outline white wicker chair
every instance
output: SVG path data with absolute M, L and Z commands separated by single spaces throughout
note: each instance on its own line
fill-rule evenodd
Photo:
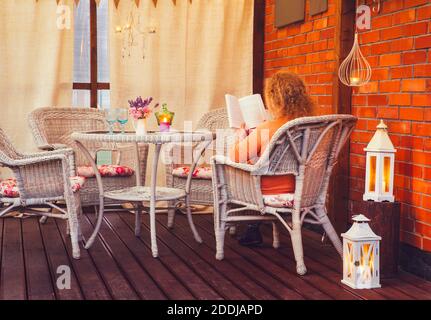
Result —
M 187 177 L 174 176 L 173 173 L 174 169 L 183 166 L 190 166 L 190 164 L 184 164 L 183 157 L 188 151 L 191 155 L 196 146 L 171 145 L 165 149 L 165 156 L 173 161 L 166 163 L 166 184 L 168 187 L 185 189 Z M 194 178 L 191 187 L 190 203 L 198 205 L 213 206 L 212 183 L 211 179 L 206 179 Z M 201 129 L 216 132 L 221 129 L 229 130 L 226 108 L 219 108 L 205 114 L 198 123 L 197 130 Z M 172 208 L 173 203 L 170 203 L 168 213 L 168 226 L 172 227 L 174 223 L 175 209 Z M 216 144 L 214 143 L 206 150 L 209 152 L 214 152 Z
M 12 197 L 0 195 L 0 204 L 4 207 L 0 212 L 0 217 L 4 216 L 11 211 L 24 208 L 26 213 L 68 220 L 68 230 L 70 234 L 72 245 L 73 257 L 79 260 L 80 256 L 79 239 L 80 235 L 79 218 L 81 211 L 79 195 L 79 189 L 73 192 L 70 178 L 73 176 L 70 162 L 73 157 L 73 149 L 67 149 L 29 154 L 21 154 L 14 148 L 9 139 L 0 128 L 0 166 L 6 167 L 11 169 L 16 179 L 16 183 L 19 191 L 19 197 Z M 32 209 L 32 207 L 40 207 L 57 208 L 61 213 L 60 214 L 39 210 Z M 55 203 L 64 201 L 66 205 L 66 211 Z
M 299 118 L 289 122 L 279 129 L 272 138 L 268 146 L 255 165 L 236 163 L 223 156 L 212 157 L 214 200 L 214 223 L 217 248 L 216 258 L 220 260 L 224 258 L 224 240 L 226 229 L 232 224 L 244 221 L 251 221 L 268 220 L 273 222 L 273 245 L 276 249 L 279 245 L 277 223 L 278 221 L 290 232 L 296 263 L 296 270 L 298 274 L 303 275 L 307 272 L 304 262 L 301 230 L 303 222 L 322 225 L 329 238 L 340 255 L 342 250 L 341 242 L 327 215 L 325 203 L 331 173 L 340 152 L 351 133 L 356 122 L 356 118 L 350 115 L 330 115 L 324 116 Z M 293 206 L 282 208 L 267 205 L 264 201 L 260 186 L 262 176 L 286 175 L 291 174 L 296 175 L 296 188 L 293 197 Z M 258 214 L 250 215 L 250 209 Z
M 76 131 L 88 131 L 107 130 L 107 124 L 105 118 L 105 112 L 100 110 L 88 108 L 72 108 L 48 107 L 37 109 L 30 114 L 29 119 L 29 123 L 33 133 L 33 136 L 38 147 L 43 150 L 51 150 L 60 149 L 66 147 L 72 148 L 75 152 L 75 166 L 87 166 L 89 165 L 87 160 L 70 137 L 71 134 Z M 103 143 L 86 143 L 86 145 L 95 158 L 97 151 L 105 149 L 118 151 L 119 164 L 136 168 L 135 145 L 125 145 L 117 146 L 113 144 L 108 145 Z M 99 205 L 99 192 L 95 178 L 88 178 L 84 187 L 81 191 L 81 200 L 83 206 Z M 134 186 L 136 183 L 135 175 L 128 177 L 103 177 L 104 190 L 109 191 Z M 148 149 L 148 145 L 139 144 L 140 172 L 146 173 Z M 145 174 L 142 174 L 142 185 L 145 185 Z M 112 203 L 113 201 L 107 199 L 107 203 Z

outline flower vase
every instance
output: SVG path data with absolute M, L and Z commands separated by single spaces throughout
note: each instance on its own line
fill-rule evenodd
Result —
M 146 135 L 147 133 L 147 119 L 137 119 L 135 127 L 136 135 Z

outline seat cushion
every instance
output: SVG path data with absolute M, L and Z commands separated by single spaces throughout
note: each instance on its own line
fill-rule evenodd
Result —
M 294 194 L 287 194 L 267 195 L 263 195 L 264 203 L 266 205 L 271 207 L 280 208 L 293 208 L 294 204 Z
M 17 198 L 20 196 L 16 180 L 15 178 L 9 178 L 11 179 L 7 179 L 0 182 L 0 197 Z M 73 192 L 77 192 L 81 189 L 85 182 L 85 177 L 76 176 L 74 177 L 70 177 L 70 181 L 72 186 L 72 190 Z
M 131 168 L 127 166 L 115 165 L 100 165 L 102 166 L 98 166 L 98 170 L 101 176 L 104 177 L 126 177 L 131 176 L 134 174 L 134 170 Z M 78 170 L 77 171 L 78 175 L 83 177 L 90 178 L 95 177 L 94 169 L 90 166 L 81 166 L 76 169 Z
M 12 178 L 8 179 L 7 179 L 0 182 L 0 196 L 4 197 L 15 198 L 19 197 L 19 191 L 17 186 L 16 179 Z
M 86 178 L 81 176 L 76 176 L 74 177 L 70 177 L 70 181 L 72 186 L 72 191 L 74 192 L 78 192 L 83 186 L 85 182 Z
M 202 179 L 208 179 L 208 180 L 212 179 L 212 171 L 211 167 L 197 167 L 194 171 L 192 176 L 195 178 Z M 178 167 L 173 170 L 172 175 L 176 177 L 187 178 L 189 174 L 190 171 L 190 167 Z

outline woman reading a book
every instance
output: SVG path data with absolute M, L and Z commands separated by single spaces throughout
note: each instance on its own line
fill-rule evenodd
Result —
M 313 103 L 306 91 L 304 83 L 296 74 L 284 72 L 277 72 L 268 82 L 264 93 L 268 110 L 273 120 L 264 122 L 248 132 L 243 128 L 237 130 L 238 142 L 234 145 L 230 151 L 230 157 L 233 161 L 254 164 L 258 159 L 268 145 L 270 140 L 279 128 L 289 121 L 299 117 L 309 116 L 313 115 Z M 261 190 L 263 195 L 271 195 L 291 193 L 295 192 L 295 175 L 286 175 L 284 176 L 263 176 L 261 180 Z M 240 239 L 241 245 L 257 245 L 261 243 L 262 239 L 259 230 L 259 224 L 250 224 L 246 232 Z

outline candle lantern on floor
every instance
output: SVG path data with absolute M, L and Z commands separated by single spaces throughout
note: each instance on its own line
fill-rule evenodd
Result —
M 159 126 L 160 132 L 169 132 L 172 124 L 175 113 L 172 112 L 168 110 L 167 105 L 168 104 L 164 104 L 162 105 L 162 109 L 160 112 L 156 112 L 155 115 Z
M 372 231 L 368 223 L 370 220 L 363 215 L 358 215 L 353 217 L 354 222 L 352 226 L 347 232 L 342 234 L 343 240 L 343 278 L 341 282 L 355 289 L 369 289 L 382 287 L 380 285 L 379 256 L 379 245 L 381 238 Z
M 394 172 L 395 149 L 387 133 L 387 126 L 381 121 L 372 139 L 365 150 L 366 152 L 366 168 L 365 191 L 363 198 L 364 201 L 371 200 L 379 202 L 385 201 L 394 202 L 393 188 Z

